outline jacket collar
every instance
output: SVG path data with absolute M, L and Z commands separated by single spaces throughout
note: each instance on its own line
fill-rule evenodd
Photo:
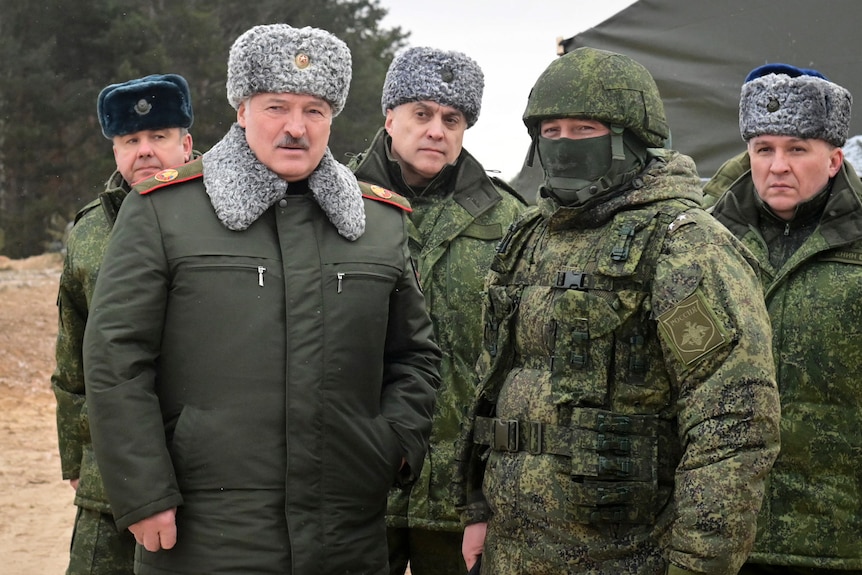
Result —
M 825 240 L 829 248 L 862 240 L 862 182 L 845 159 L 844 164 L 831 182 L 831 190 L 822 209 L 817 231 Z M 737 179 L 715 206 L 712 213 L 739 238 L 756 228 L 762 203 L 756 192 L 750 170 Z
M 542 197 L 537 200 L 537 205 L 542 215 L 548 219 L 548 226 L 551 230 L 574 229 L 587 229 L 602 226 L 624 210 L 644 208 L 653 203 L 664 200 L 684 200 L 699 208 L 702 203 L 702 194 L 699 179 L 694 162 L 691 158 L 676 151 L 663 149 L 649 149 L 646 166 L 643 171 L 629 182 L 591 202 L 580 206 L 572 207 L 562 206 L 550 197 Z
M 423 191 L 421 195 L 426 197 L 430 195 L 445 196 L 451 195 L 454 201 L 463 208 L 474 218 L 486 212 L 502 200 L 502 196 L 486 173 L 481 165 L 466 149 L 462 149 L 456 163 L 443 169 Z M 377 133 L 369 148 L 361 155 L 355 168 L 356 177 L 362 180 L 389 188 L 409 198 L 416 195 L 402 178 L 400 165 L 390 154 L 391 139 L 383 127 Z
M 229 229 L 236 231 L 245 230 L 273 205 L 285 196 L 289 184 L 260 162 L 248 145 L 244 131 L 236 122 L 221 141 L 203 155 L 203 177 L 206 190 L 218 218 Z M 308 184 L 314 198 L 340 235 L 352 241 L 358 239 L 365 231 L 365 214 L 362 196 L 357 180 L 350 170 L 336 161 L 327 147 L 321 162 L 308 179 Z

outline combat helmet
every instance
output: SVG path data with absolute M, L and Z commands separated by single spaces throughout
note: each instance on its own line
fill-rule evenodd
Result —
M 588 47 L 581 47 L 554 60 L 539 77 L 531 91 L 523 119 L 531 137 L 534 137 L 542 120 L 563 117 L 579 117 L 593 119 L 628 129 L 650 147 L 660 147 L 668 137 L 669 130 L 664 108 L 656 83 L 645 67 L 625 55 Z
M 581 205 L 604 196 L 607 192 L 623 189 L 645 166 L 649 147 L 661 147 L 670 134 L 662 102 L 654 79 L 644 67 L 627 56 L 583 46 L 564 55 L 552 62 L 540 76 L 531 90 L 523 119 L 532 141 L 526 164 L 530 166 L 537 151 L 541 160 L 546 179 L 538 191 L 542 197 L 554 197 L 560 204 L 570 206 Z M 599 121 L 608 126 L 610 134 L 584 140 L 546 139 L 540 136 L 541 121 L 559 118 L 580 118 Z

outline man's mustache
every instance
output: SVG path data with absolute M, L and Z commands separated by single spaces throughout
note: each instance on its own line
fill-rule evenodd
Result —
M 308 150 L 310 146 L 310 144 L 306 137 L 295 138 L 286 134 L 278 143 L 278 147 L 283 147 Z

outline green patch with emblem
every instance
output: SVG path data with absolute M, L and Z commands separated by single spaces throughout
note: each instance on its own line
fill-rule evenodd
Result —
M 718 321 L 714 313 L 699 290 L 697 290 L 678 304 L 658 317 L 659 327 L 677 356 L 684 364 L 690 365 L 729 341 L 729 337 Z

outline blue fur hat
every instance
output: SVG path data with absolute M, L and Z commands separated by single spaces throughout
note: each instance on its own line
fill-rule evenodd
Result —
M 820 139 L 839 147 L 843 145 L 848 136 L 851 116 L 852 96 L 848 90 L 830 81 L 816 70 L 799 68 L 787 64 L 773 63 L 756 68 L 749 73 L 742 87 L 739 111 L 740 132 L 745 141 L 760 135 L 782 135 L 808 139 Z
M 461 52 L 449 51 L 426 47 L 414 47 L 406 50 L 397 55 L 391 63 L 385 79 L 381 101 L 383 113 L 404 103 L 427 100 L 458 109 L 466 116 L 468 128 L 475 124 L 480 113 L 484 84 L 484 76 L 479 64 Z
M 337 116 L 344 108 L 352 76 L 352 65 L 351 52 L 344 42 L 327 31 L 311 27 L 295 28 L 286 24 L 257 25 L 238 37 L 230 49 L 227 80 L 227 99 L 233 108 L 237 109 L 242 101 L 258 93 L 290 93 L 309 94 L 327 101 L 332 107 L 333 116 Z
M 121 83 L 109 85 L 100 92 L 97 102 L 97 111 L 103 135 L 110 140 L 115 136 L 133 133 L 144 130 L 155 130 L 167 128 L 190 128 L 193 122 L 193 111 L 188 83 L 182 76 L 173 74 L 151 75 Z

